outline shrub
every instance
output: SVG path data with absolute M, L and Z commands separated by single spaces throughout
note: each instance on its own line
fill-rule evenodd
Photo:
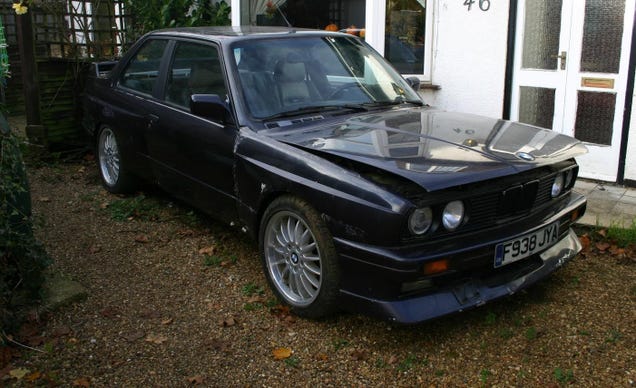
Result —
M 0 114 L 0 330 L 5 331 L 15 329 L 19 322 L 18 315 L 18 309 L 22 306 L 30 304 L 38 300 L 43 277 L 42 271 L 48 264 L 50 260 L 44 249 L 35 239 L 32 232 L 31 205 L 30 195 L 24 166 L 17 138 L 12 134 L 4 117 Z

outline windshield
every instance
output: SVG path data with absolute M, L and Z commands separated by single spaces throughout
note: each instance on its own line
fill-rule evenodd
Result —
M 250 40 L 235 43 L 232 47 L 246 106 L 253 118 L 266 119 L 314 111 L 362 108 L 369 108 L 375 105 L 396 104 L 407 102 L 421 103 L 419 96 L 408 85 L 405 80 L 390 67 L 380 55 L 356 38 L 344 36 L 316 36 L 298 38 Z

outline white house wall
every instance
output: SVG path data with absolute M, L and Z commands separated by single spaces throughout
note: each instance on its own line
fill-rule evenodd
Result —
M 490 0 L 490 8 L 486 11 L 482 11 L 479 6 L 479 0 L 475 1 L 469 12 L 463 1 L 455 0 L 431 0 L 434 5 L 434 39 L 433 43 L 432 84 L 441 86 L 441 90 L 423 90 L 422 94 L 428 103 L 446 110 L 469 112 L 494 117 L 501 117 L 503 110 L 509 7 L 508 1 Z

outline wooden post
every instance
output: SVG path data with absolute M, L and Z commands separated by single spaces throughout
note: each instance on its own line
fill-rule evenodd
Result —
M 48 138 L 46 128 L 42 125 L 40 107 L 40 96 L 34 42 L 34 36 L 32 16 L 32 12 L 30 9 L 26 14 L 20 15 L 16 15 L 17 33 L 18 42 L 22 74 L 23 88 L 25 101 L 26 123 L 26 133 L 30 143 L 48 147 Z

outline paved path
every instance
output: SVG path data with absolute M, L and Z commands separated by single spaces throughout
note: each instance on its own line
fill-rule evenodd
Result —
M 604 226 L 617 225 L 625 227 L 632 227 L 636 222 L 636 189 L 619 186 L 608 183 L 601 183 L 582 179 L 577 181 L 575 188 L 576 191 L 586 196 L 588 200 L 587 210 L 585 216 L 578 222 L 582 224 Z

